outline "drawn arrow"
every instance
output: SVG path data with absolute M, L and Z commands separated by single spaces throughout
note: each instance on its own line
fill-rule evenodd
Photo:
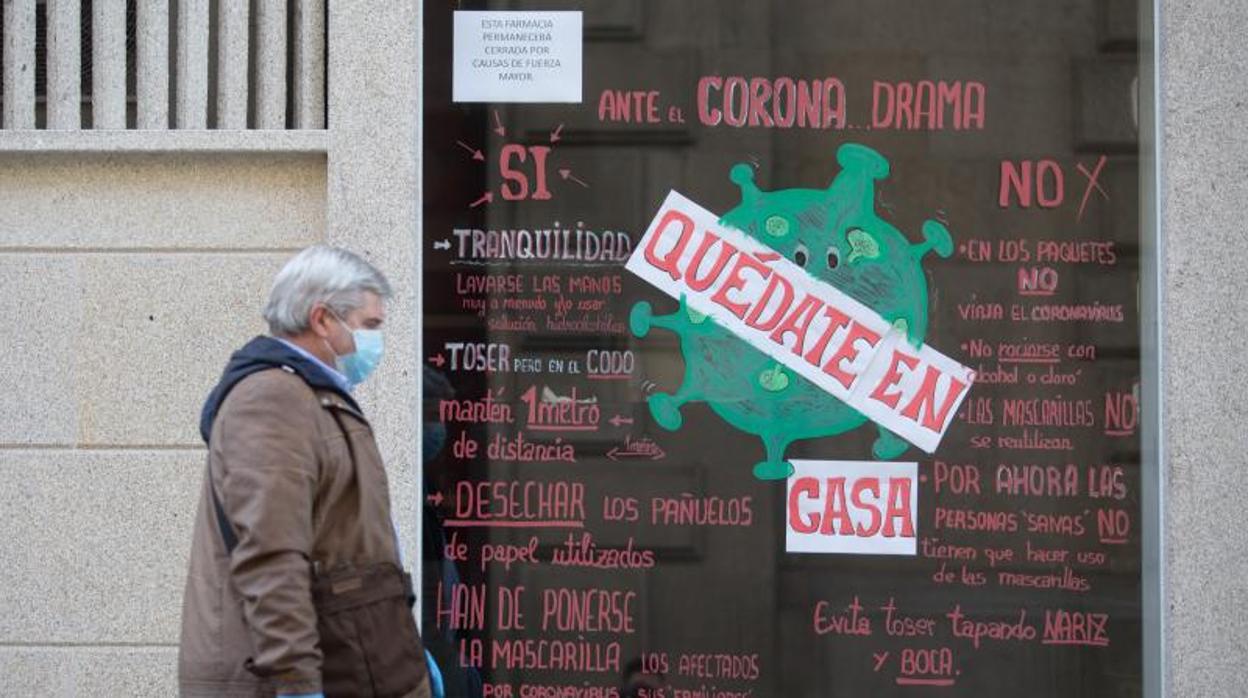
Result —
M 440 354 L 436 354 L 428 358 L 429 362 L 440 368 L 445 364 L 445 358 Z
M 497 109 L 493 110 L 493 114 L 496 125 L 493 131 L 501 137 L 504 137 L 506 132 L 504 127 L 499 116 Z
M 558 172 L 561 178 L 565 180 L 565 181 L 570 179 L 585 188 L 589 188 L 588 184 L 571 174 L 571 169 L 559 169 Z
M 481 150 L 473 148 L 457 139 L 456 144 L 468 152 L 472 155 L 472 159 L 480 161 L 484 161 L 484 156 Z
M 486 191 L 480 198 L 473 202 L 468 206 L 471 208 L 475 208 L 483 204 L 491 203 L 493 198 L 493 193 L 490 191 Z
M 439 491 L 434 493 L 426 496 L 426 501 L 435 507 L 440 505 L 444 499 L 443 495 Z
M 608 422 L 617 428 L 623 424 L 633 425 L 634 421 L 632 418 L 627 418 L 620 415 L 614 415 Z
M 449 239 L 445 239 L 437 242 L 436 239 L 433 243 L 433 250 L 450 250 L 450 244 Z
M 622 451 L 616 446 L 606 453 L 607 457 L 614 461 L 630 458 L 637 458 L 654 460 L 658 460 L 666 456 L 665 452 L 656 447 L 656 451 L 653 453 Z
M 561 132 L 564 125 L 560 123 L 555 130 L 551 132 L 550 137 L 550 142 L 555 143 L 559 141 Z

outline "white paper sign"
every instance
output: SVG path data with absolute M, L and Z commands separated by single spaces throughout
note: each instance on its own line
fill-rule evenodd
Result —
M 836 553 L 890 555 L 916 555 L 918 481 L 916 462 L 897 462 L 790 460 L 796 471 L 788 479 L 785 513 L 786 551 L 802 553 Z
M 455 11 L 454 17 L 452 98 L 454 102 L 580 103 L 582 99 L 582 13 L 578 11 Z
M 672 190 L 626 264 L 626 269 L 702 314 L 887 429 L 928 452 L 934 452 L 973 383 L 975 372 L 928 346 L 913 347 L 903 333 L 874 311 L 740 231 L 720 225 L 717 216 Z

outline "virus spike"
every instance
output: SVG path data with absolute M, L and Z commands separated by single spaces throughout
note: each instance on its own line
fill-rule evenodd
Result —
M 655 316 L 651 306 L 648 302 L 642 301 L 635 305 L 630 313 L 629 322 L 630 329 L 635 336 L 641 338 L 647 336 L 650 330 L 655 327 L 676 331 L 680 329 L 683 321 L 679 313 Z
M 650 302 L 641 301 L 634 305 L 630 313 L 629 323 L 630 329 L 634 336 L 641 338 L 646 336 L 652 327 L 653 312 Z
M 730 169 L 730 180 L 740 188 L 743 204 L 751 205 L 758 201 L 761 196 L 761 192 L 755 182 L 753 168 L 745 163 L 738 163 Z
M 863 175 L 872 180 L 879 180 L 888 176 L 889 170 L 889 163 L 881 154 L 869 147 L 859 144 L 849 143 L 841 146 L 837 152 L 838 163 L 843 168 L 842 172 L 849 172 L 859 175 Z
M 866 146 L 851 143 L 842 145 L 837 152 L 837 159 L 842 168 L 827 190 L 827 199 L 830 207 L 834 207 L 849 199 L 857 202 L 857 210 L 872 213 L 875 209 L 875 181 L 882 179 L 889 174 L 889 162 L 876 151 Z
M 946 226 L 935 220 L 929 219 L 924 222 L 922 230 L 924 237 L 924 242 L 913 244 L 910 251 L 914 259 L 920 259 L 930 250 L 935 251 L 940 257 L 947 258 L 952 254 L 953 248 L 952 238 Z

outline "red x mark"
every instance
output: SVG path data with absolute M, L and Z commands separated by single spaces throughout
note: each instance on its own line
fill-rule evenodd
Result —
M 1093 189 L 1096 189 L 1106 201 L 1110 198 L 1105 190 L 1098 182 L 1098 178 L 1107 161 L 1107 156 L 1101 154 L 1091 174 L 1082 163 L 1077 163 L 1076 168 L 1088 181 L 1077 215 L 1077 221 L 1081 220 L 1085 208 L 1089 197 Z

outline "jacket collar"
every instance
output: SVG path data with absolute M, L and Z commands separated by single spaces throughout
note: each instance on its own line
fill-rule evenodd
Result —
M 282 368 L 299 376 L 311 388 L 319 393 L 328 392 L 363 419 L 363 412 L 354 398 L 316 362 L 302 355 L 279 340 L 269 336 L 257 336 L 231 355 L 219 381 L 207 398 L 201 412 L 200 433 L 205 443 L 209 442 L 213 420 L 231 389 L 244 378 L 256 372 L 273 368 Z

